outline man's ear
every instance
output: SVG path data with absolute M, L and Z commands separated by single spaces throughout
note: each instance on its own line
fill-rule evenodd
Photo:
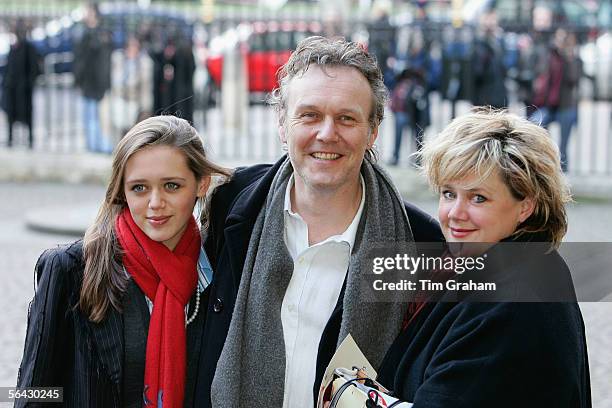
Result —
M 372 147 L 377 139 L 378 135 L 379 128 L 377 125 L 375 128 L 371 130 L 369 137 L 368 144 L 368 149 Z
M 204 176 L 200 181 L 198 186 L 197 197 L 201 198 L 205 196 L 210 186 L 211 181 L 211 177 L 209 174 L 208 176 Z
M 281 108 L 280 112 L 278 112 L 277 121 L 279 139 L 281 143 L 283 145 L 287 143 L 287 112 L 286 108 Z
M 526 197 L 521 203 L 521 210 L 519 214 L 519 223 L 522 223 L 529 218 L 532 214 L 535 208 L 535 201 L 530 197 Z

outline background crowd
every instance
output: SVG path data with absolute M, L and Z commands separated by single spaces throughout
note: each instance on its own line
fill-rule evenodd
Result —
M 389 22 L 389 16 L 383 11 L 370 26 L 370 48 L 375 54 L 385 73 L 385 81 L 392 93 L 391 106 L 395 122 L 395 141 L 391 166 L 399 162 L 404 131 L 409 130 L 415 142 L 416 150 L 420 150 L 425 131 L 431 123 L 430 94 L 436 91 L 454 106 L 458 100 L 466 100 L 477 106 L 486 105 L 506 109 L 510 104 L 508 82 L 512 81 L 518 91 L 516 97 L 524 106 L 524 116 L 545 127 L 555 120 L 559 122 L 561 129 L 560 147 L 564 172 L 568 167 L 567 147 L 571 133 L 578 121 L 578 85 L 583 73 L 576 34 L 563 27 L 544 30 L 533 30 L 517 35 L 509 35 L 499 26 L 496 11 L 490 9 L 483 11 L 475 30 L 444 28 L 441 33 L 427 29 L 428 18 L 424 11 L 418 14 L 415 23 L 395 29 Z M 540 14 L 546 10 L 535 10 Z
M 244 60 L 236 75 L 246 75 L 248 99 L 253 100 L 252 93 L 269 93 L 277 82 L 272 77 L 300 38 L 312 34 L 347 37 L 364 44 L 375 56 L 385 75 L 385 83 L 390 92 L 394 139 L 389 164 L 396 165 L 406 159 L 407 153 L 420 150 L 428 127 L 435 124 L 437 131 L 456 115 L 459 101 L 501 108 L 520 103 L 524 116 L 545 127 L 556 121 L 560 130 L 558 139 L 564 171 L 570 169 L 568 149 L 570 138 L 578 123 L 581 80 L 589 80 L 593 91 L 608 99 L 610 84 L 583 68 L 579 47 L 607 34 L 608 26 L 578 27 L 567 21 L 545 2 L 533 2 L 530 25 L 505 29 L 499 22 L 495 2 L 488 2 L 469 22 L 443 21 L 428 14 L 431 1 L 415 0 L 408 21 L 403 21 L 392 13 L 396 4 L 382 0 L 373 2 L 367 17 L 352 24 L 336 16 L 310 17 L 306 12 L 304 21 L 296 23 L 285 20 L 249 23 L 256 33 L 263 24 L 262 36 L 251 35 L 244 42 L 238 34 L 243 23 L 238 17 L 223 22 L 194 20 L 161 15 L 161 20 L 139 20 L 128 13 L 101 13 L 97 3 L 86 3 L 79 28 L 68 29 L 61 41 L 68 41 L 72 57 L 68 65 L 58 69 L 58 64 L 48 64 L 50 37 L 42 43 L 27 33 L 32 21 L 8 19 L 14 36 L 2 73 L 2 106 L 6 113 L 8 128 L 7 146 L 14 145 L 13 124 L 24 122 L 29 129 L 28 146 L 34 147 L 33 91 L 42 73 L 66 71 L 74 75 L 71 84 L 82 95 L 81 120 L 86 150 L 109 154 L 125 131 L 138 120 L 153 114 L 170 113 L 186 119 L 198 127 L 195 113 L 201 110 L 206 124 L 206 109 L 219 104 L 228 72 L 222 60 L 229 61 L 233 46 Z M 444 123 L 434 123 L 432 112 L 434 92 L 437 100 L 449 103 L 452 111 Z M 222 41 L 226 42 L 219 58 L 214 61 L 215 45 Z M 237 102 L 223 106 L 238 110 Z M 241 114 L 231 112 L 223 115 L 239 118 Z M 237 39 L 226 41 L 231 31 Z M 196 34 L 197 24 L 203 35 Z M 409 157 L 411 164 L 418 159 Z

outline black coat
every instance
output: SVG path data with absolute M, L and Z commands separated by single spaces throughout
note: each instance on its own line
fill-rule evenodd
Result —
M 185 39 L 174 44 L 169 44 L 165 46 L 168 48 L 176 47 L 173 53 L 166 54 L 163 50 L 151 54 L 154 62 L 154 71 L 153 76 L 154 86 L 154 90 L 153 94 L 154 104 L 153 108 L 156 115 L 171 114 L 193 122 L 194 106 L 194 91 L 193 80 L 196 66 L 190 42 Z
M 471 100 L 473 92 L 473 86 L 471 52 L 470 45 L 466 42 L 452 41 L 445 44 L 442 54 L 442 66 L 440 90 L 441 94 L 444 99 L 452 101 L 461 100 Z
M 208 308 L 206 321 L 203 333 L 203 347 L 200 357 L 200 364 L 196 388 L 195 407 L 211 407 L 210 390 L 215 371 L 229 328 L 252 230 L 259 212 L 264 204 L 272 181 L 285 157 L 273 165 L 260 165 L 236 170 L 231 182 L 220 187 L 214 194 L 211 205 L 211 216 L 209 234 L 205 244 L 205 248 L 213 267 L 214 277 L 208 289 Z M 342 315 L 342 301 L 339 301 L 324 330 L 320 344 L 317 362 L 317 373 L 313 387 L 315 401 L 323 373 L 336 349 Z M 440 229 L 436 221 L 430 216 L 410 204 L 406 203 L 406 209 L 415 241 L 438 242 L 442 240 Z
M 130 280 L 127 295 L 123 299 L 123 314 L 111 308 L 102 323 L 93 323 L 77 308 L 84 267 L 82 259 L 82 241 L 43 252 L 36 266 L 37 286 L 36 295 L 30 305 L 25 346 L 17 383 L 18 387 L 63 387 L 64 407 L 142 407 L 142 393 L 144 378 L 144 361 L 149 314 L 144 297 L 136 285 Z M 204 313 L 200 313 L 187 330 L 187 368 L 185 406 L 191 406 Z M 125 323 L 128 310 L 134 311 L 138 323 L 129 325 L 129 335 Z M 14 407 L 48 406 L 41 403 L 27 403 L 20 399 Z M 189 312 L 191 316 L 194 303 L 192 298 Z
M 385 76 L 385 85 L 391 87 L 392 83 L 387 82 L 393 78 L 387 78 L 390 73 L 390 68 L 387 64 L 389 58 L 395 56 L 395 52 L 396 44 L 395 45 L 396 31 L 395 26 L 391 24 L 387 15 L 383 15 L 378 18 L 368 25 L 369 44 L 368 49 L 371 55 L 374 55 L 381 70 Z
M 461 302 L 449 302 L 446 293 L 440 303 L 428 303 L 392 345 L 379 370 L 379 381 L 396 392 L 403 400 L 413 402 L 415 408 L 461 407 L 480 408 L 530 407 L 585 408 L 591 407 L 589 370 L 584 325 L 579 308 L 575 301 L 557 302 L 477 302 L 476 295 L 470 295 Z M 493 281 L 499 282 L 515 275 L 544 274 L 550 276 L 540 294 L 546 299 L 550 299 L 550 286 L 566 300 L 575 295 L 567 266 L 556 250 L 535 260 L 530 255 L 501 259 L 501 251 L 491 251 L 487 261 L 502 266 L 494 271 L 484 270 L 486 274 L 494 273 Z M 532 295 L 538 291 L 537 285 L 524 286 L 525 280 L 519 278 L 518 293 Z
M 505 82 L 507 71 L 504 61 L 504 54 L 505 52 L 502 39 L 494 37 L 486 37 L 477 39 L 474 44 L 474 48 L 472 58 L 473 92 L 472 104 L 478 106 L 489 105 L 499 109 L 508 106 L 507 93 Z
M 35 81 L 40 72 L 40 58 L 34 46 L 28 40 L 22 40 L 11 47 L 7 59 L 7 63 L 2 84 L 2 107 L 7 114 L 9 123 L 18 121 L 30 125 L 32 124 L 32 98 Z
M 75 83 L 82 91 L 83 95 L 87 98 L 100 101 L 111 86 L 111 64 L 112 42 L 111 33 L 100 27 L 87 28 L 80 39 L 76 43 L 74 53 L 74 62 L 73 67 L 75 79 Z

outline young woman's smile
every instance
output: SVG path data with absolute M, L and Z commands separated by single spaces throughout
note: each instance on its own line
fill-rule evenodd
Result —
M 162 243 L 172 250 L 181 238 L 189 220 L 192 216 L 193 208 L 196 199 L 204 195 L 208 185 L 209 178 L 198 181 L 192 171 L 188 168 L 185 156 L 178 148 L 167 146 L 153 146 L 139 151 L 132 155 L 126 165 L 124 183 L 124 191 L 130 211 L 135 222 L 149 238 Z

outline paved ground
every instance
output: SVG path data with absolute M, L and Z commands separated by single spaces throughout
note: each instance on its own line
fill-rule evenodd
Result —
M 70 208 L 100 200 L 103 195 L 103 188 L 96 185 L 85 185 L 38 183 L 0 183 L 0 259 L 0 280 L 1 284 L 0 309 L 0 326 L 2 330 L 0 337 L 0 386 L 11 386 L 15 384 L 18 366 L 22 353 L 28 303 L 33 295 L 33 270 L 36 260 L 43 249 L 62 243 L 72 241 L 74 237 L 63 235 L 52 235 L 28 230 L 25 225 L 25 214 L 32 210 L 48 206 L 66 205 L 66 216 L 70 215 Z M 599 408 L 612 408 L 612 312 L 612 303 L 581 303 L 586 326 L 591 370 L 593 406 Z M 567 239 L 573 241 L 612 241 L 612 203 L 579 203 L 570 207 L 570 229 Z M 433 214 L 437 204 L 431 199 L 419 198 L 416 203 Z

